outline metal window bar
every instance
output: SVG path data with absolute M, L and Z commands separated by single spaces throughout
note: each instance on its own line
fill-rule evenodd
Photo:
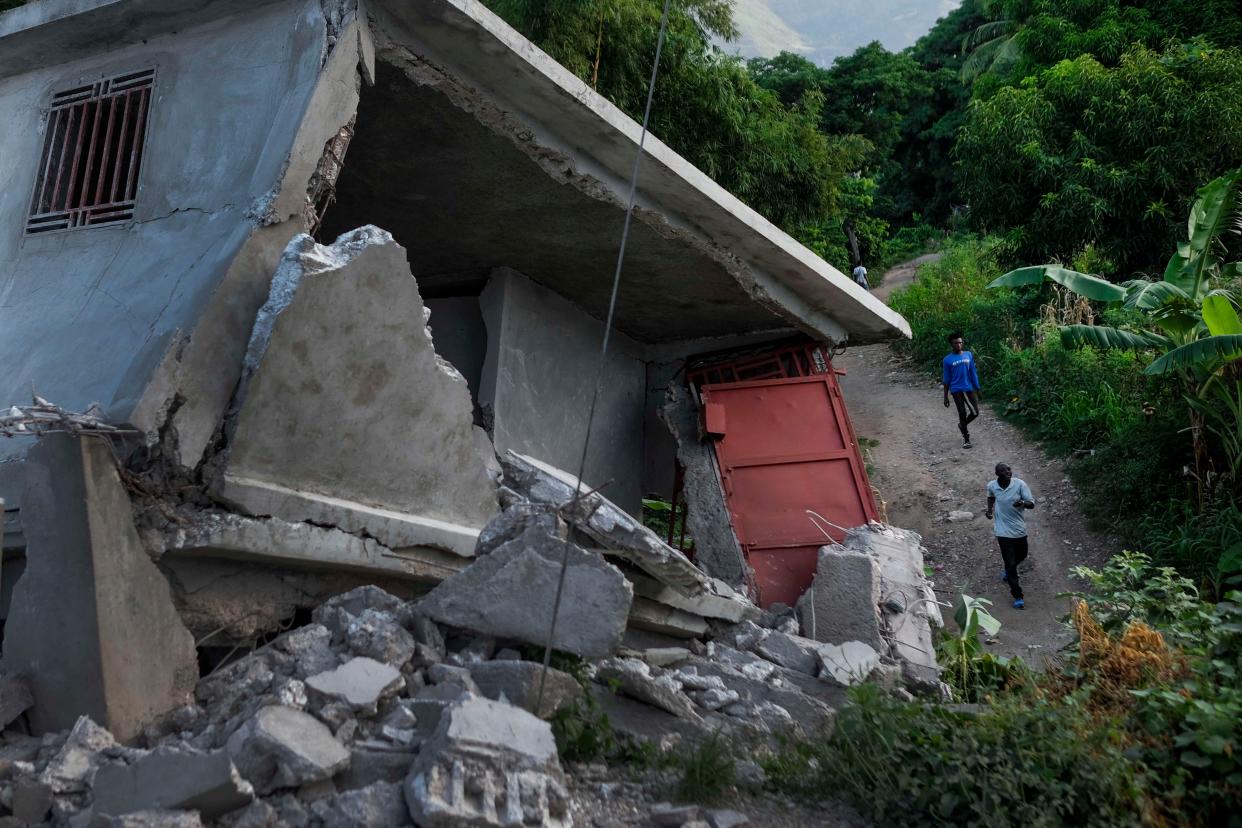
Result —
M 31 233 L 123 222 L 132 218 L 143 154 L 147 120 L 154 80 L 154 68 L 110 78 L 54 94 L 48 117 L 48 126 L 25 232 Z

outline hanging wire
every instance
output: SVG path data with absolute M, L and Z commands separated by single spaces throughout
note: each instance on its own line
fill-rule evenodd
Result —
M 641 163 L 645 153 L 645 146 L 655 89 L 668 22 L 670 0 L 664 0 L 660 25 L 641 127 L 640 138 L 631 176 L 627 204 L 597 369 L 587 420 L 586 429 L 573 497 L 567 511 L 570 523 L 577 519 L 577 509 L 582 497 L 582 484 L 604 372 L 605 362 L 609 347 L 615 311 L 635 201 Z M 536 710 L 542 710 L 545 686 L 564 589 L 572 541 L 568 536 L 565 541 L 550 627 L 544 654 L 536 706 Z

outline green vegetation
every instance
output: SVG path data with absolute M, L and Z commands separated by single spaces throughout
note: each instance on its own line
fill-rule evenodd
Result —
M 895 701 L 869 685 L 857 689 L 830 736 L 792 745 L 767 761 L 770 780 L 787 792 L 813 799 L 826 790 L 839 791 L 875 823 L 1009 826 L 1238 825 L 1242 806 L 1242 761 L 1237 757 L 1242 700 L 1237 681 L 1242 662 L 1242 592 L 1231 592 L 1218 605 L 1203 604 L 1192 583 L 1171 569 L 1154 567 L 1145 555 L 1126 552 L 1100 571 L 1075 570 L 1090 586 L 1073 617 L 1078 641 L 1061 668 L 1042 675 L 1027 673 L 1000 686 L 985 668 L 970 668 L 979 681 L 958 698 L 975 696 L 986 704 L 974 708 Z

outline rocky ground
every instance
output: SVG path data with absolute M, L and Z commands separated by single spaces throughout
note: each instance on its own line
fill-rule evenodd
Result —
M 482 531 L 474 562 L 415 601 L 405 601 L 371 585 L 333 596 L 313 611 L 310 621 L 208 671 L 184 705 L 163 716 L 127 745 L 85 715 L 67 732 L 28 736 L 22 711 L 32 703 L 17 677 L 0 678 L 0 828 L 43 824 L 81 828 L 394 826 L 677 826 L 703 828 L 858 824 L 851 812 L 833 803 L 799 804 L 772 792 L 762 760 L 795 739 L 823 738 L 851 686 L 867 680 L 906 700 L 915 692 L 944 697 L 934 664 L 922 659 L 934 620 L 917 594 L 894 604 L 895 585 L 921 582 L 922 551 L 907 533 L 878 525 L 858 530 L 844 545 L 821 554 L 821 581 L 850 587 L 839 597 L 826 587 L 802 605 L 762 611 L 703 574 L 600 496 L 582 500 L 570 516 L 564 481 L 510 455 L 506 470 L 505 511 Z M 700 637 L 675 639 L 631 627 L 634 567 L 679 585 L 688 606 L 711 607 L 713 621 Z M 684 802 L 684 756 L 713 744 L 734 768 L 707 806 Z M 557 662 L 544 674 L 541 658 L 562 559 L 569 561 L 556 640 Z M 817 606 L 820 634 L 841 623 L 859 632 L 839 645 L 805 637 L 802 620 Z

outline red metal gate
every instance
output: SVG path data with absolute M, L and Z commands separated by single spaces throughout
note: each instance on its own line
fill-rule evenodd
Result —
M 831 364 L 825 372 L 793 378 L 707 384 L 700 387 L 709 433 L 716 437 L 715 448 L 727 503 L 736 533 L 754 572 L 762 607 L 777 602 L 792 604 L 809 585 L 815 570 L 817 549 L 827 541 L 808 513 L 809 509 L 841 527 L 851 528 L 879 518 L 859 448 Z M 836 541 L 845 534 L 838 528 L 825 526 Z

